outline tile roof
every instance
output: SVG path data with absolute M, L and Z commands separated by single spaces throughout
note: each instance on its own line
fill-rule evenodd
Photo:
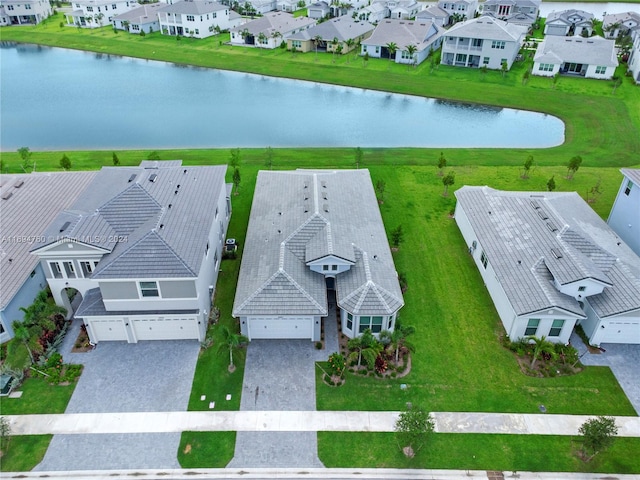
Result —
M 616 14 L 608 14 L 603 17 L 603 27 L 606 28 L 616 23 L 621 24 L 626 24 L 626 22 L 630 22 L 633 24 L 640 24 L 640 12 L 627 12 Z
M 617 66 L 618 62 L 615 49 L 615 41 L 596 36 L 587 38 L 577 37 L 551 36 L 546 36 L 544 40 L 538 45 L 536 53 L 534 57 L 534 62 L 540 62 L 544 59 L 550 58 L 549 54 L 561 59 L 560 62 L 571 62 L 603 66 Z
M 4 309 L 24 283 L 38 263 L 38 258 L 29 254 L 34 242 L 42 233 L 43 226 L 48 224 L 73 203 L 95 176 L 97 172 L 67 172 L 55 173 L 7 174 L 0 175 L 0 197 L 9 196 L 0 200 L 0 309 Z
M 534 192 L 504 192 L 485 187 L 466 186 L 455 192 L 460 206 L 465 212 L 516 314 L 522 315 L 555 307 L 583 316 L 583 311 L 575 299 L 559 292 L 553 282 L 564 284 L 590 278 L 605 285 L 603 293 L 587 297 L 589 302 L 600 318 L 633 310 L 640 310 L 640 259 L 576 193 Z
M 336 282 L 339 305 L 349 309 L 353 314 L 374 313 L 394 313 L 404 304 L 386 234 L 368 170 L 320 171 L 297 170 L 293 171 L 261 171 L 258 175 L 233 310 L 233 316 L 258 315 L 327 315 L 326 285 L 324 275 L 311 271 L 306 262 L 328 255 L 335 255 L 354 263 L 350 270 L 337 275 Z
M 620 170 L 623 175 L 637 185 L 640 186 L 640 169 L 636 169 L 624 168 Z
M 287 33 L 299 28 L 306 28 L 317 23 L 316 20 L 306 17 L 295 17 L 291 14 L 286 12 L 279 11 L 277 12 L 269 12 L 258 18 L 231 29 L 232 32 L 240 32 L 246 30 L 252 35 L 256 36 L 262 33 L 269 37 L 275 32 L 283 33 Z
M 113 20 L 127 21 L 139 24 L 158 22 L 157 11 L 166 5 L 163 3 L 159 2 L 157 3 L 144 4 L 138 7 L 113 17 Z
M 229 9 L 229 7 L 213 1 L 207 0 L 183 0 L 173 4 L 167 5 L 157 11 L 161 12 L 177 14 L 190 14 L 199 15 Z
M 375 26 L 365 21 L 356 21 L 352 19 L 350 15 L 345 15 L 340 17 L 334 18 L 316 25 L 293 35 L 289 39 L 296 40 L 309 40 L 317 36 L 321 37 L 323 41 L 332 41 L 335 37 L 341 42 L 359 37 L 373 30 Z
M 447 36 L 467 38 L 475 38 L 489 40 L 517 42 L 526 34 L 527 28 L 520 25 L 511 24 L 501 20 L 492 18 L 487 16 L 484 16 L 457 23 L 446 32 Z
M 431 21 L 416 21 L 392 19 L 386 19 L 379 22 L 371 36 L 361 42 L 363 45 L 384 46 L 392 42 L 396 44 L 399 51 L 405 50 L 408 45 L 413 45 L 417 47 L 417 51 L 421 51 L 426 48 L 430 48 L 434 41 L 441 37 L 445 30 L 439 28 Z
M 563 23 L 570 26 L 573 24 L 591 23 L 594 17 L 593 14 L 585 11 L 573 9 L 568 9 L 570 10 L 553 11 L 548 14 L 546 19 L 545 24 L 554 23 Z
M 92 276 L 94 278 L 144 278 L 193 277 L 198 275 L 208 240 L 221 190 L 226 187 L 224 181 L 227 166 L 182 167 L 180 161 L 166 162 L 143 162 L 140 167 L 104 167 L 77 201 L 50 224 L 45 233 L 47 240 L 35 246 L 34 251 L 54 242 L 62 236 L 103 249 L 110 253 L 103 256 Z M 67 227 L 61 232 L 67 222 Z
M 432 5 L 419 12 L 416 16 L 416 20 L 424 19 L 439 18 L 447 18 L 450 14 L 436 5 Z

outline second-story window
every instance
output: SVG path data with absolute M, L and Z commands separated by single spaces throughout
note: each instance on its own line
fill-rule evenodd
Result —
M 146 298 L 151 297 L 159 297 L 159 291 L 158 287 L 157 282 L 153 281 L 148 281 L 146 282 L 140 282 L 140 289 L 142 296 Z

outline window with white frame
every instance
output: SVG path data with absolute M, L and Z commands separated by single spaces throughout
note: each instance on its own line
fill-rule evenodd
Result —
M 195 29 L 195 34 L 198 35 L 199 35 L 199 29 Z
M 89 12 L 93 12 L 93 7 L 91 6 L 87 6 L 87 11 Z
M 586 286 L 579 286 L 578 289 L 579 292 L 584 292 L 586 290 Z
M 30 4 L 25 4 L 25 9 L 30 10 L 32 8 Z
M 481 47 L 483 42 L 482 39 L 478 39 L 474 38 L 473 40 L 472 38 L 472 46 L 475 47 Z
M 112 4 L 112 8 L 113 10 L 117 9 L 117 5 L 116 4 Z
M 633 183 L 631 180 L 629 180 L 625 188 L 624 193 L 627 196 L 629 196 L 632 189 Z
M 325 271 L 329 271 L 329 265 L 322 265 L 322 270 Z
M 54 278 L 63 278 L 62 271 L 59 263 L 57 262 L 49 262 L 49 264 L 52 274 Z
M 505 49 L 505 45 L 506 45 L 505 41 L 492 41 L 491 49 Z
M 76 275 L 74 266 L 73 262 L 69 261 L 67 261 L 63 263 L 65 271 L 67 278 L 76 278 Z
M 563 325 L 564 327 L 565 320 L 560 319 L 557 319 L 553 320 L 552 325 L 549 332 L 549 336 L 552 337 L 559 337 L 562 331 Z
M 553 71 L 554 66 L 553 65 L 553 64 L 544 63 L 540 63 L 539 66 L 539 71 L 544 71 L 548 72 Z
M 484 268 L 486 269 L 488 264 L 488 258 L 485 252 L 483 250 L 481 254 L 480 260 Z
M 490 57 L 483 57 L 483 65 L 488 65 L 490 61 Z
M 192 15 L 187 15 L 186 18 L 186 20 L 190 22 L 194 22 L 195 21 L 195 17 Z
M 607 67 L 605 66 L 596 66 L 595 73 L 598 74 L 605 74 L 606 72 Z
M 89 261 L 81 261 L 80 264 L 83 277 L 89 277 L 92 273 L 94 268 L 93 266 L 93 262 Z
M 159 297 L 159 291 L 158 286 L 156 281 L 148 281 L 144 282 L 140 281 L 139 284 L 140 290 L 142 297 L 146 298 L 153 297 Z
M 135 31 L 139 31 L 140 29 L 140 25 L 136 24 L 131 24 L 133 25 L 130 25 L 131 30 Z
M 383 316 L 359 316 L 359 333 L 363 333 L 368 329 L 370 329 L 372 333 L 380 333 L 382 329 L 383 321 Z
M 291 45 L 292 43 L 292 48 L 301 48 L 302 44 L 302 42 L 298 40 L 292 40 Z
M 348 330 L 352 330 L 353 328 L 353 316 L 351 313 L 347 313 L 347 318 L 346 327 Z
M 8 4 L 7 9 L 12 11 L 13 9 L 14 11 L 14 7 L 13 5 L 9 5 Z
M 529 319 L 525 331 L 525 336 L 536 336 L 538 328 L 540 321 L 540 319 Z

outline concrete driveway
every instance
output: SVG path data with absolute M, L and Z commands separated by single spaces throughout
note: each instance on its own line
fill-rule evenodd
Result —
M 195 341 L 152 341 L 129 344 L 122 342 L 100 342 L 92 352 L 71 354 L 70 350 L 79 330 L 79 322 L 74 321 L 74 325 L 66 337 L 61 349 L 65 362 L 84 364 L 84 370 L 65 413 L 88 413 L 162 411 L 186 411 L 199 350 L 199 343 Z M 43 460 L 34 470 L 75 470 L 125 468 L 178 468 L 177 453 L 180 437 L 179 433 L 157 434 L 55 435 Z

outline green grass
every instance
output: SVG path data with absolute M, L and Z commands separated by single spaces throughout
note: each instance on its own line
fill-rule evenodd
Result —
M 26 436 L 14 436 L 10 437 L 7 450 L 2 457 L 0 464 L 0 471 L 7 472 L 14 472 L 29 471 L 42 461 L 53 435 L 28 435 Z
M 182 433 L 178 454 L 178 460 L 182 468 L 224 468 L 230 462 L 234 455 L 236 434 L 235 432 L 200 432 L 186 431 Z
M 24 394 L 19 398 L 13 398 L 3 397 L 0 401 L 0 411 L 2 415 L 47 414 L 65 413 L 64 412 L 76 386 L 77 382 L 71 384 L 66 386 L 58 385 L 49 385 L 43 378 L 27 378 L 17 390 L 21 390 Z
M 406 458 L 399 449 L 395 435 L 391 433 L 318 432 L 318 449 L 320 459 L 327 468 L 353 467 L 380 468 L 413 468 L 479 470 L 569 472 L 640 473 L 640 456 L 636 455 L 640 448 L 640 438 L 616 438 L 611 449 L 598 455 L 589 463 L 583 462 L 574 454 L 581 444 L 578 439 L 567 436 L 463 434 L 432 434 L 424 448 L 419 450 L 413 459 Z

